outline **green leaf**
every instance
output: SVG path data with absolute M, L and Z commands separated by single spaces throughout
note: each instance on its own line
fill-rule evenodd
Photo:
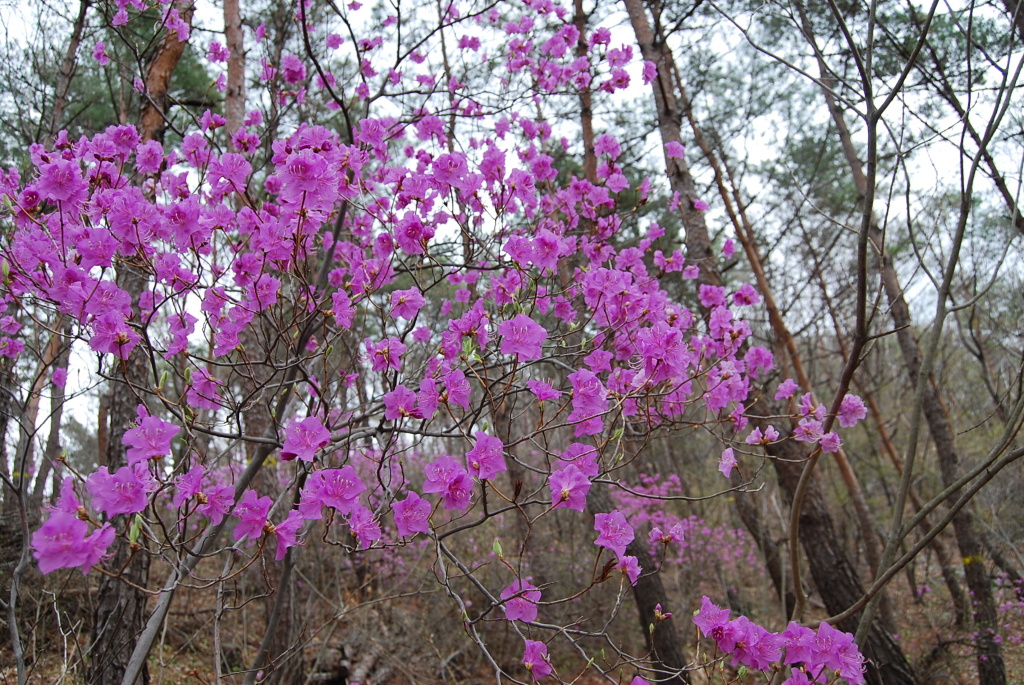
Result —
M 494 553 L 500 557 L 504 554 L 499 540 L 495 539 L 492 546 Z

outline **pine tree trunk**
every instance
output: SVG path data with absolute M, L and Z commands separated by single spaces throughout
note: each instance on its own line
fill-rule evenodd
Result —
M 224 16 L 226 46 L 230 53 L 227 66 L 227 83 L 224 108 L 227 134 L 232 135 L 243 125 L 245 113 L 245 58 L 241 14 L 238 0 L 224 0 L 223 12 Z
M 985 549 L 970 506 L 966 506 L 953 518 L 953 526 L 964 567 L 965 579 L 972 596 L 976 630 L 977 667 L 980 685 L 1002 685 L 1007 682 L 1004 662 L 996 636 L 998 616 L 992 591 L 992 581 L 985 563 Z M 920 376 L 922 360 L 920 347 L 913 331 L 913 321 L 889 253 L 884 249 L 882 231 L 873 224 L 870 237 L 879 250 L 883 284 L 888 300 L 897 338 L 912 385 L 916 385 Z M 960 458 L 956 448 L 954 435 L 948 416 L 939 396 L 934 379 L 929 377 L 925 390 L 922 409 L 934 444 L 944 487 L 949 487 L 960 475 Z M 954 500 L 960 496 L 958 491 L 950 497 Z

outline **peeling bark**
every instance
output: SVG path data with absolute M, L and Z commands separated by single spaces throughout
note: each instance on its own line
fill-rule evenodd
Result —
M 154 57 L 148 66 L 145 82 L 146 91 L 143 97 L 143 105 L 140 117 L 140 134 L 143 141 L 154 140 L 162 142 L 167 123 L 167 118 L 171 102 L 169 90 L 171 78 L 187 46 L 187 42 L 179 41 L 176 32 L 166 31 L 160 41 Z M 191 26 L 193 9 L 190 5 L 181 15 L 182 20 Z

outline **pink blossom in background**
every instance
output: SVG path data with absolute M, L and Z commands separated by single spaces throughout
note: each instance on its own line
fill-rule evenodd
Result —
M 774 398 L 776 400 L 789 399 L 799 387 L 793 379 L 789 378 L 783 381 L 777 388 Z
M 863 401 L 859 396 L 852 394 L 848 394 L 843 397 L 837 415 L 837 419 L 841 427 L 846 428 L 851 428 L 866 417 L 867 413 L 867 409 Z

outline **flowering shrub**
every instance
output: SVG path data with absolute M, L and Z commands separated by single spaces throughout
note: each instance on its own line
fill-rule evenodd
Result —
M 0 192 L 6 201 L 3 295 L 9 313 L 27 325 L 4 339 L 4 354 L 17 359 L 40 331 L 67 328 L 78 349 L 137 402 L 137 420 L 123 433 L 124 463 L 65 477 L 59 499 L 30 540 L 40 571 L 95 570 L 120 546 L 162 562 L 175 590 L 194 571 L 199 560 L 243 552 L 255 559 L 272 540 L 278 563 L 304 546 L 337 545 L 356 555 L 378 549 L 399 556 L 412 542 L 434 554 L 438 580 L 462 611 L 462 625 L 486 651 L 476 625 L 503 615 L 524 642 L 524 666 L 535 681 L 556 673 L 546 645 L 560 639 L 586 653 L 578 640 L 601 633 L 545 623 L 548 609 L 600 584 L 602 554 L 621 573 L 623 593 L 660 564 L 694 564 L 694 546 L 749 560 L 755 553 L 744 535 L 691 518 L 673 519 L 650 505 L 676 492 L 644 477 L 622 492 L 611 487 L 643 467 L 643 453 L 625 453 L 624 440 L 701 425 L 726 443 L 720 465 L 726 477 L 764 459 L 766 444 L 791 439 L 834 452 L 840 437 L 822 429 L 825 407 L 802 397 L 791 437 L 772 426 L 750 428 L 746 412 L 774 365 L 772 352 L 753 344 L 744 312 L 760 303 L 754 287 L 700 285 L 691 309 L 668 292 L 671 273 L 692 281 L 700 271 L 655 222 L 638 237 L 626 236 L 625 219 L 645 203 L 654 181 L 635 178 L 618 161 L 621 143 L 607 132 L 598 138 L 596 179 L 560 174 L 559 161 L 578 152 L 544 116 L 505 106 L 535 95 L 556 98 L 583 86 L 609 96 L 629 85 L 632 65 L 650 82 L 654 64 L 637 62 L 629 45 L 611 47 L 605 28 L 581 37 L 564 6 L 530 0 L 506 14 L 448 6 L 445 26 L 510 37 L 496 54 L 477 58 L 482 42 L 466 34 L 457 43 L 462 58 L 493 70 L 498 96 L 453 74 L 443 83 L 425 46 L 409 52 L 400 69 L 389 68 L 382 41 L 402 42 L 395 25 L 354 47 L 360 74 L 347 87 L 309 55 L 288 54 L 262 70 L 283 106 L 317 95 L 331 108 L 366 107 L 343 132 L 300 121 L 275 138 L 260 109 L 249 112 L 244 128 L 225 132 L 223 117 L 208 111 L 174 143 L 146 139 L 130 124 L 72 141 L 66 133 L 30 150 L 32 171 L 0 174 Z M 794 624 L 780 636 L 716 610 L 706 599 L 696 623 L 734 663 L 758 670 L 793 664 L 788 683 L 811 682 L 829 670 L 861 683 L 859 654 L 846 636 L 821 623 L 817 634 Z M 594 577 L 564 597 L 531 582 L 529 536 L 562 509 L 591 517 Z M 450 580 L 452 572 L 473 577 L 476 560 L 456 544 L 493 519 L 507 527 L 521 518 L 526 523 L 508 556 L 472 589 L 487 599 L 475 608 Z M 863 402 L 847 396 L 837 417 L 844 428 L 865 416 Z M 172 9 L 165 26 L 186 41 L 189 25 Z M 614 508 L 600 511 L 595 490 L 614 490 Z M 652 558 L 627 552 L 635 539 L 648 540 Z M 797 386 L 789 379 L 777 385 L 776 398 L 789 398 Z M 268 425 L 254 433 L 253 408 L 266 413 Z M 669 143 L 666 158 L 682 158 L 682 145 Z M 225 48 L 217 43 L 208 58 L 223 63 Z M 321 36 L 332 50 L 344 45 L 332 34 Z M 66 370 L 54 369 L 52 383 L 64 384 Z

